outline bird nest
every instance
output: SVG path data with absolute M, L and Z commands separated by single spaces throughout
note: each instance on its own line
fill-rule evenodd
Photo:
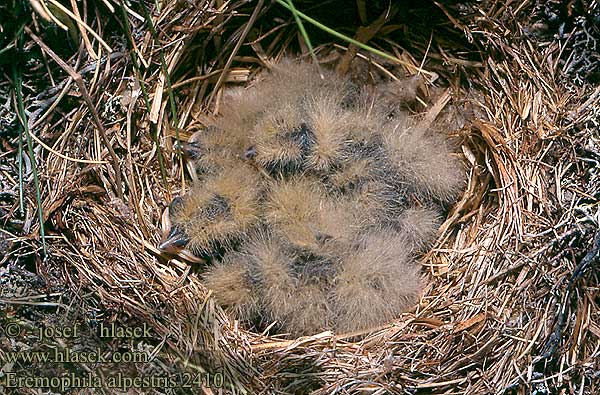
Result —
M 600 296 L 597 267 L 600 238 L 598 228 L 598 136 L 600 97 L 598 58 L 600 8 L 596 2 L 518 2 L 505 5 L 494 2 L 416 2 L 399 7 L 383 2 L 248 1 L 208 1 L 129 4 L 115 1 L 77 3 L 79 9 L 53 1 L 46 3 L 30 0 L 0 6 L 1 13 L 15 17 L 4 30 L 15 38 L 0 49 L 15 62 L 3 64 L 10 82 L 1 82 L 1 182 L 0 277 L 3 328 L 15 321 L 28 328 L 55 327 L 77 319 L 85 336 L 59 339 L 52 335 L 41 345 L 25 332 L 0 338 L 0 374 L 91 372 L 101 377 L 125 371 L 132 377 L 176 373 L 189 386 L 175 390 L 185 393 L 216 393 L 219 386 L 232 393 L 552 393 L 595 393 L 600 391 Z M 161 215 L 170 202 L 190 188 L 180 144 L 219 114 L 227 88 L 246 85 L 275 59 L 296 55 L 369 87 L 404 79 L 406 109 L 427 119 L 447 116 L 465 168 L 466 186 L 441 225 L 435 243 L 419 260 L 428 282 L 416 307 L 379 327 L 346 333 L 329 331 L 298 337 L 250 327 L 224 312 L 201 280 L 205 267 L 160 252 Z M 107 353 L 140 351 L 151 358 L 137 363 L 91 364 L 79 361 L 66 365 L 27 361 L 5 364 L 9 352 L 57 347 L 85 348 L 92 344 Z M 98 329 L 113 324 L 123 329 L 146 328 L 150 336 L 122 340 L 113 332 L 110 341 L 98 338 Z M 130 391 L 162 393 L 160 388 L 132 384 Z

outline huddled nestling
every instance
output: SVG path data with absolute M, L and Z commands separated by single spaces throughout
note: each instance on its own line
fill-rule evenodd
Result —
M 249 88 L 230 91 L 225 96 L 219 116 L 214 122 L 192 136 L 184 148 L 193 182 L 188 192 L 172 201 L 164 217 L 166 232 L 160 246 L 163 251 L 201 258 L 208 263 L 203 279 L 219 303 L 236 318 L 252 326 L 263 327 L 275 321 L 281 330 L 295 335 L 310 334 L 325 330 L 341 332 L 361 330 L 389 322 L 417 303 L 423 283 L 418 257 L 433 243 L 445 211 L 455 201 L 463 186 L 464 178 L 461 162 L 452 155 L 446 136 L 418 122 L 419 118 L 392 104 L 374 89 L 364 88 L 330 71 L 318 71 L 315 65 L 287 60 L 275 65 Z

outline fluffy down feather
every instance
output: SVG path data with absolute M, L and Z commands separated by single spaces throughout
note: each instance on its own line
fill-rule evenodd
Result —
M 230 248 L 235 241 L 240 239 L 259 223 L 260 215 L 260 209 L 259 200 L 261 191 L 260 187 L 261 183 L 260 176 L 247 167 L 227 168 L 222 174 L 209 178 L 203 182 L 195 184 L 189 193 L 184 196 L 182 203 L 174 213 L 174 222 L 188 237 L 187 248 L 197 255 L 211 257 L 216 255 L 220 250 Z
M 403 113 L 401 104 L 387 102 L 390 95 L 360 87 L 326 69 L 323 80 L 313 65 L 285 60 L 258 77 L 249 88 L 231 90 L 224 95 L 220 116 L 209 126 L 195 134 L 184 148 L 190 163 L 193 185 L 188 194 L 174 200 L 165 216 L 166 227 L 161 249 L 170 253 L 189 253 L 214 259 L 204 278 L 219 302 L 236 317 L 251 323 L 279 323 L 283 330 L 296 335 L 313 333 L 323 330 L 352 331 L 385 324 L 417 303 L 422 285 L 417 256 L 432 244 L 445 209 L 460 193 L 464 177 L 460 162 L 451 155 L 451 146 L 440 132 L 419 127 L 418 118 Z
M 333 304 L 335 308 L 335 321 L 337 329 L 343 331 L 351 331 L 363 329 L 383 324 L 392 320 L 402 312 L 415 304 L 418 300 L 421 284 L 419 268 L 412 260 L 411 249 L 406 247 L 410 245 L 405 238 L 391 232 L 382 232 L 365 235 L 358 246 L 347 254 L 343 265 L 336 277 Z

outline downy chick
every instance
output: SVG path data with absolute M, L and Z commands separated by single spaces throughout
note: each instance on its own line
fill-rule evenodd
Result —
M 414 263 L 411 251 L 405 248 L 406 240 L 392 231 L 382 230 L 378 233 L 366 234 L 357 246 L 346 254 L 344 263 L 335 278 L 335 284 L 332 298 L 335 309 L 335 326 L 338 331 L 351 331 L 360 330 L 383 324 L 392 320 L 417 302 L 422 285 L 419 267 Z
M 314 141 L 306 156 L 306 168 L 315 173 L 327 173 L 339 166 L 346 157 L 346 152 L 353 142 L 352 129 L 354 127 L 351 112 L 342 105 L 345 97 L 335 94 L 321 92 L 306 102 L 306 121 L 312 133 Z
M 230 248 L 259 223 L 260 215 L 260 209 L 259 200 L 261 192 L 261 176 L 245 165 L 241 167 L 224 169 L 222 173 L 208 178 L 200 183 L 195 183 L 190 191 L 182 197 L 180 203 L 173 207 L 172 219 L 173 225 L 169 238 L 161 243 L 161 249 L 168 252 L 171 243 L 178 242 L 178 248 L 185 248 L 197 256 L 210 258 L 220 255 L 225 250 Z
M 194 183 L 209 176 L 214 176 L 219 174 L 228 168 L 238 167 L 243 165 L 242 160 L 239 155 L 241 148 L 244 144 L 243 140 L 238 136 L 233 136 L 221 129 L 213 125 L 211 125 L 196 132 L 192 135 L 187 143 L 183 145 L 183 151 L 185 155 L 187 169 Z
M 265 222 L 275 235 L 294 248 L 307 254 L 330 256 L 338 254 L 340 250 L 354 239 L 361 228 L 358 215 L 354 212 L 355 208 L 350 200 L 341 197 L 329 196 L 319 179 L 307 176 L 272 182 L 268 189 L 268 196 L 265 202 Z
M 252 322 L 256 321 L 262 314 L 262 302 L 255 283 L 251 276 L 251 257 L 246 254 L 237 252 L 231 252 L 225 254 L 222 260 L 214 262 L 207 272 L 203 276 L 204 282 L 207 287 L 213 291 L 216 298 L 220 305 L 230 312 L 235 317 L 243 321 Z
M 351 83 L 328 71 L 324 71 L 325 77 L 322 81 L 315 67 L 311 65 L 286 62 L 273 66 L 273 71 L 254 87 L 252 95 L 264 108 L 257 114 L 255 126 L 250 135 L 250 143 L 245 152 L 247 157 L 253 160 L 271 174 L 286 176 L 307 170 L 312 171 L 328 168 L 333 165 L 346 137 L 346 109 L 355 99 L 357 88 Z
M 303 170 L 306 157 L 314 144 L 314 133 L 303 120 L 298 108 L 289 104 L 277 108 L 273 108 L 271 113 L 267 114 L 259 120 L 251 134 L 251 145 L 245 150 L 245 157 L 252 160 L 272 175 L 283 175 L 294 174 Z
M 205 275 L 205 280 L 208 287 L 212 289 L 217 299 L 227 310 L 232 312 L 239 318 L 251 322 L 261 322 L 265 324 L 277 322 L 287 330 L 296 335 L 310 331 L 317 331 L 329 325 L 330 307 L 326 297 L 327 285 L 326 279 L 334 277 L 329 273 L 323 273 L 332 270 L 329 262 L 305 259 L 291 249 L 277 237 L 264 232 L 257 232 L 237 251 L 226 254 L 222 262 L 218 264 Z
M 399 179 L 405 183 L 413 194 L 421 199 L 446 205 L 452 202 L 457 196 L 463 184 L 464 177 L 461 164 L 458 160 L 451 156 L 447 141 L 443 139 L 440 133 L 433 133 L 429 130 L 423 130 L 415 125 L 411 125 L 404 120 L 399 120 L 398 124 L 403 126 L 400 130 L 384 136 L 384 143 L 391 159 L 400 170 Z

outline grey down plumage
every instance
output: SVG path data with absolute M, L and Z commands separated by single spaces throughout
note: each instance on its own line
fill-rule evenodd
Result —
M 194 181 L 188 193 L 170 203 L 167 217 L 168 231 L 160 247 L 166 252 L 181 252 L 211 260 L 203 279 L 221 305 L 242 321 L 267 324 L 276 321 L 288 332 L 298 335 L 329 329 L 340 331 L 359 330 L 390 321 L 417 302 L 422 285 L 419 267 L 415 259 L 434 239 L 444 209 L 456 199 L 463 183 L 461 163 L 451 156 L 445 139 L 438 133 L 423 129 L 413 118 L 397 108 L 392 111 L 382 98 L 331 72 L 324 71 L 323 80 L 314 65 L 284 60 L 262 76 L 248 89 L 229 92 L 215 123 L 194 134 L 185 147 Z

